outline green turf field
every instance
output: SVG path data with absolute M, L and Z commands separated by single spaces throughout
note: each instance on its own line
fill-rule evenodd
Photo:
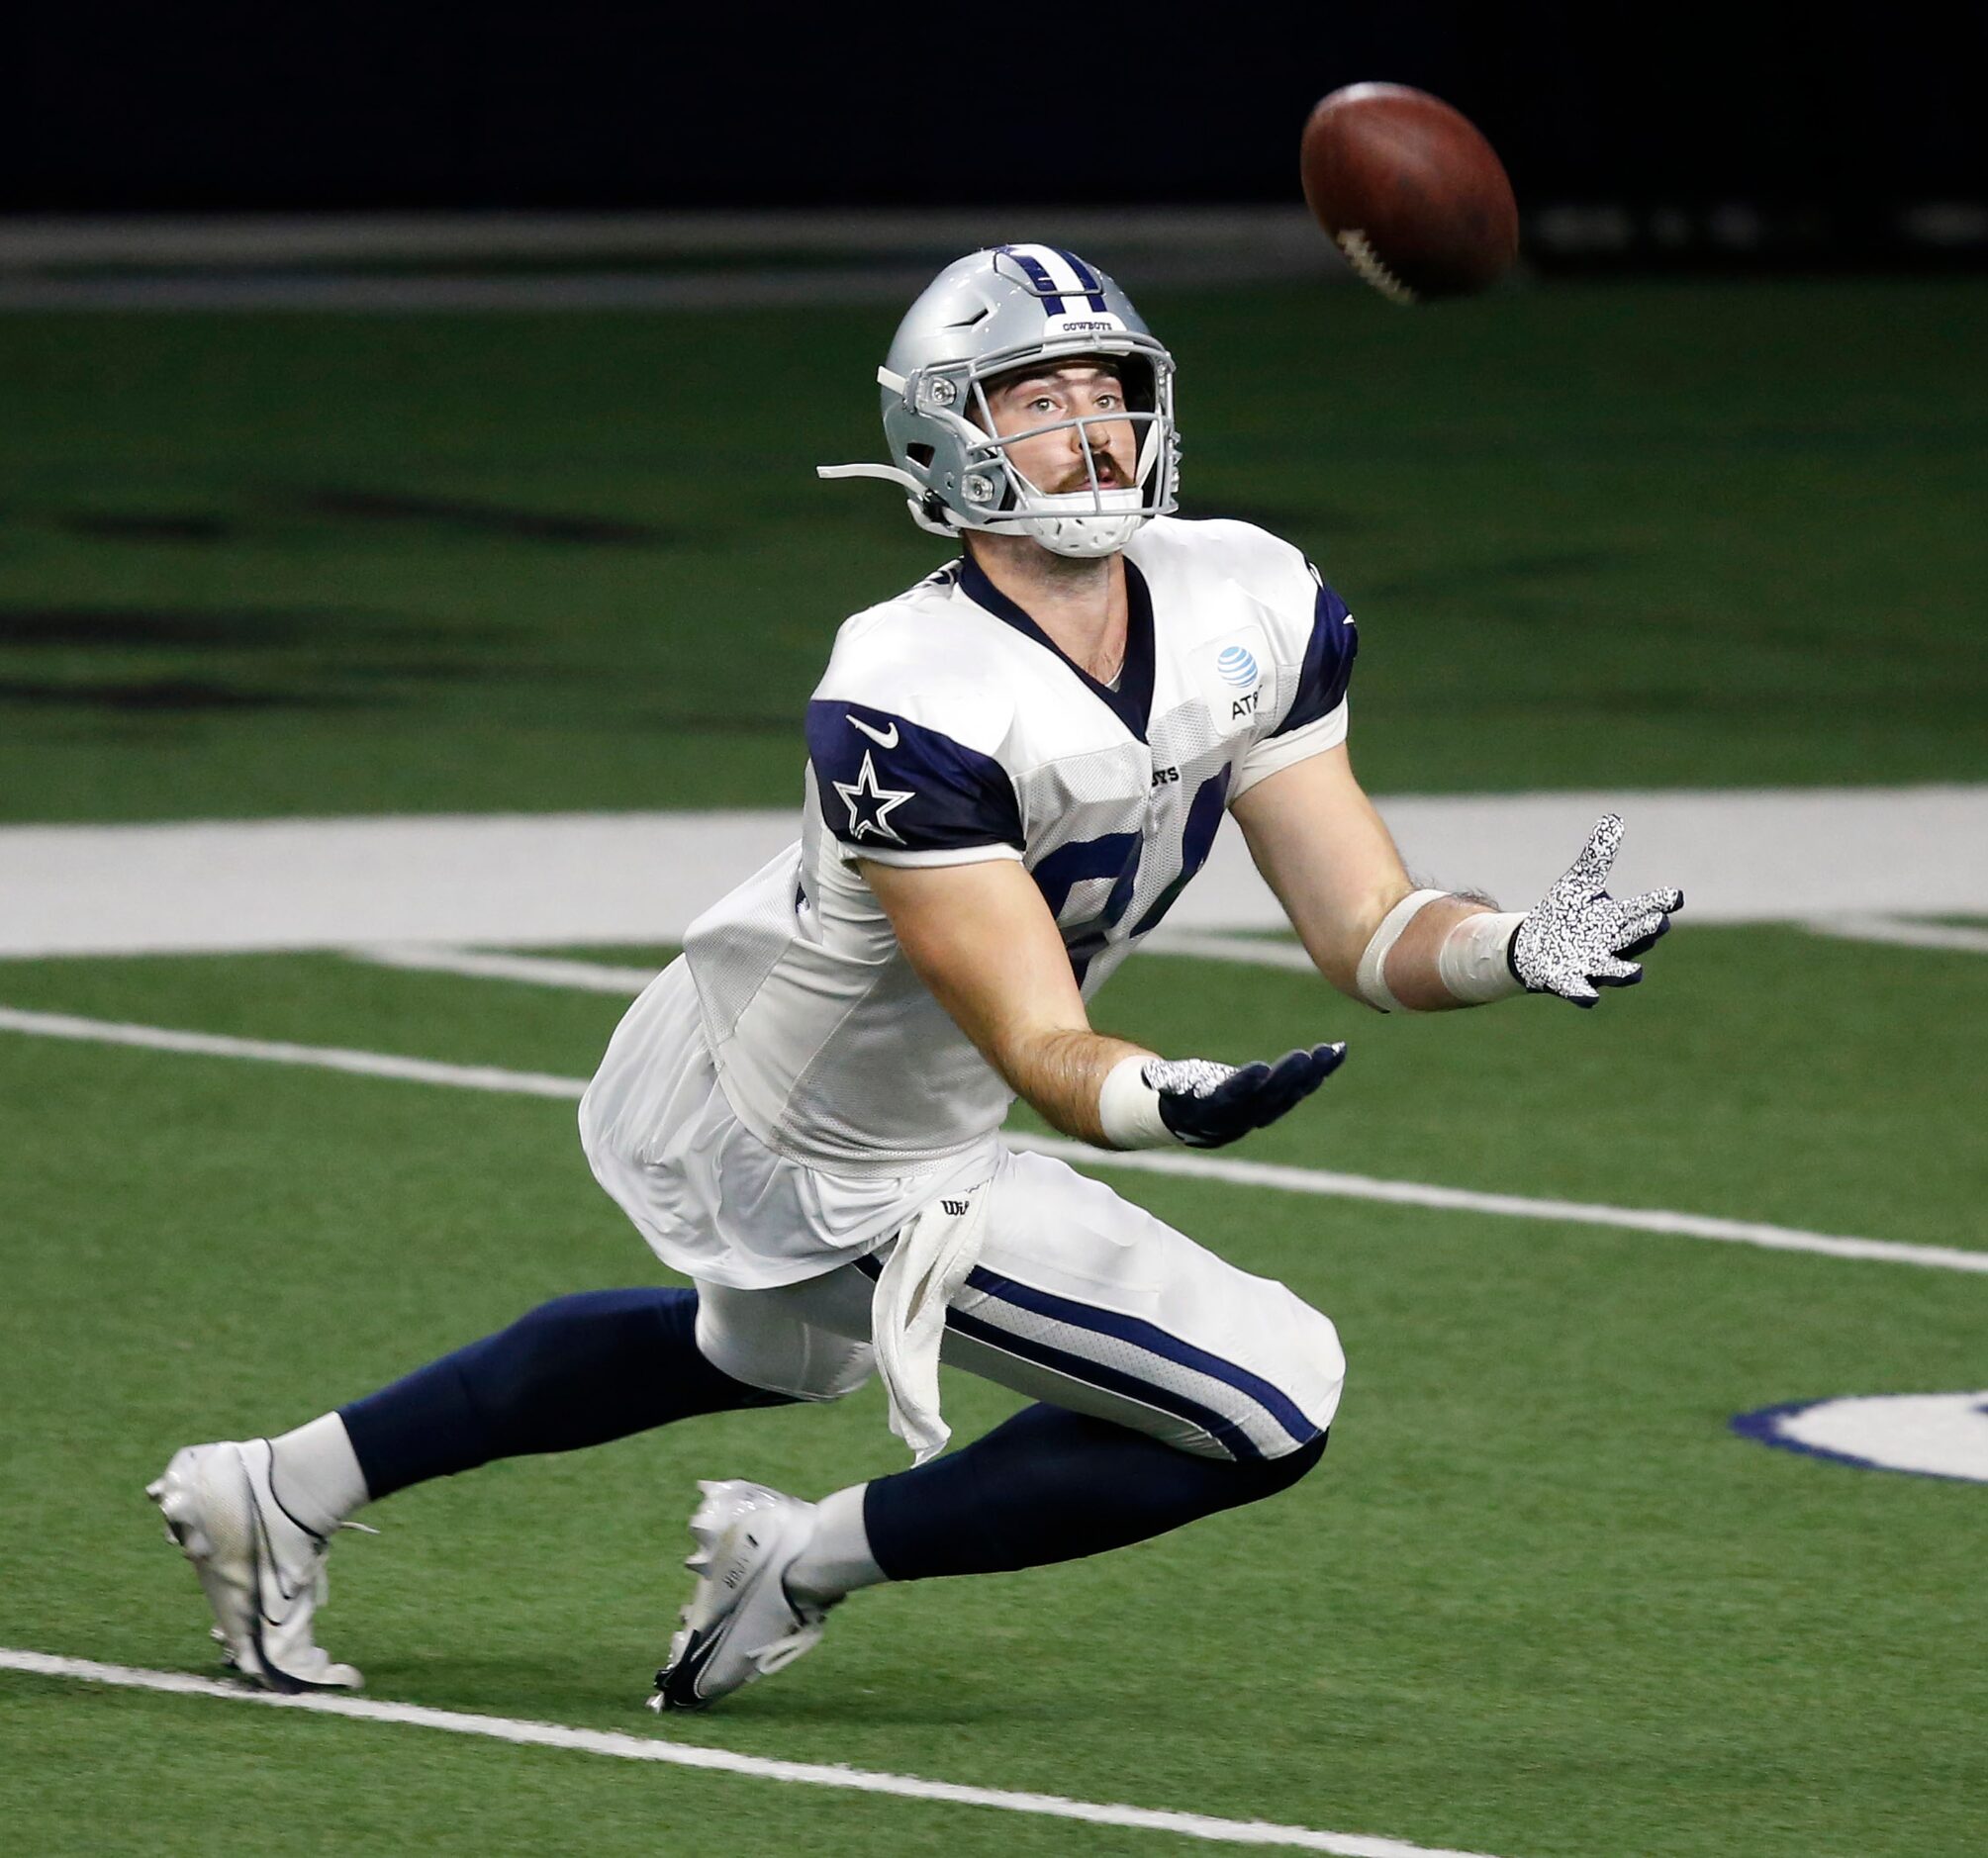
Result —
M 1988 1823 L 1978 1485 L 1857 1470 L 1741 1440 L 1730 1418 L 1779 1401 L 1988 1386 L 1988 1281 L 1978 1274 L 1192 1180 L 1111 1174 L 1124 1192 L 1335 1316 L 1352 1367 L 1326 1466 L 1284 1498 L 1089 1564 L 858 1595 L 811 1658 L 707 1717 L 659 1721 L 638 1707 L 675 1619 L 693 1478 L 744 1473 L 812 1495 L 903 1463 L 873 1386 L 836 1409 L 726 1415 L 570 1458 L 520 1461 L 393 1499 L 336 1547 L 326 1642 L 366 1669 L 370 1697 L 820 1763 L 1532 1858 L 1964 1858 Z M 798 713 L 836 618 L 933 560 L 881 486 L 814 486 L 814 460 L 875 455 L 865 387 L 889 316 L 842 311 L 745 318 L 0 320 L 0 807 L 11 820 L 791 803 Z M 1347 292 L 1182 298 L 1148 310 L 1181 353 L 1194 504 L 1261 514 L 1312 549 L 1363 616 L 1356 752 L 1376 790 L 1983 779 L 1980 465 L 1988 421 L 1979 283 L 1539 289 L 1425 320 Z M 641 1243 L 591 1181 L 562 1102 L 0 1033 L 1 1645 L 167 1671 L 210 1671 L 199 1597 L 140 1492 L 177 1443 L 294 1424 L 557 1293 L 654 1276 Z M 1587 1015 L 1529 1000 L 1481 1014 L 1381 1022 L 1288 972 L 1144 956 L 1112 985 L 1099 1018 L 1162 1049 L 1236 1059 L 1345 1032 L 1354 1058 L 1309 1109 L 1232 1153 L 1258 1161 L 1984 1252 L 1977 1085 L 1988 973 L 1981 957 L 1822 939 L 1791 928 L 1683 928 L 1654 956 L 1650 984 Z M 399 1852 L 1160 1854 L 1211 1848 L 1184 1838 L 0 1673 L 0 1843 L 27 1853 Z M 585 1077 L 621 1009 L 611 996 L 370 967 L 330 955 L 0 963 L 6 1007 Z M 968 1438 L 1006 1411 L 1006 1396 L 953 1376 L 947 1417 Z
M 878 456 L 873 375 L 894 316 L 868 308 L 733 316 L 0 318 L 0 818 L 85 819 L 366 811 L 788 803 L 795 792 L 794 720 L 844 613 L 899 590 L 944 557 L 884 485 L 819 483 L 814 463 Z M 1180 354 L 1186 509 L 1258 515 L 1310 549 L 1362 617 L 1360 766 L 1378 792 L 1565 786 L 1888 782 L 1979 776 L 1988 768 L 1988 667 L 1978 641 L 1988 583 L 1980 495 L 1988 446 L 1988 282 L 1555 287 L 1418 317 L 1348 289 L 1163 297 L 1146 310 Z

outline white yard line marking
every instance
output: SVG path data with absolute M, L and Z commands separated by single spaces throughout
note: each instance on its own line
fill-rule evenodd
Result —
M 1060 1138 L 1014 1133 L 1007 1138 L 1014 1146 L 1056 1157 L 1085 1167 L 1173 1174 L 1302 1193 L 1647 1232 L 1831 1256 L 1988 1274 L 1988 1253 L 1837 1235 L 1680 1212 L 1483 1192 L 1289 1165 L 1155 1151 L 1109 1154 Z M 285 1064 L 448 1086 L 578 1101 L 587 1080 L 485 1067 L 465 1067 L 387 1054 L 253 1040 L 0 1007 L 0 1031 L 207 1056 Z
M 1942 951 L 1988 954 L 1988 928 L 1911 920 L 1907 918 L 1872 914 L 1847 914 L 1808 919 L 1801 926 L 1811 933 L 1833 938 Z
M 585 1080 L 482 1067 L 467 1067 L 372 1052 L 245 1039 L 0 1007 L 0 1028 L 35 1036 L 304 1067 L 499 1093 L 521 1094 L 577 1101 L 585 1089 Z
M 1355 1198 L 1448 1210 L 1632 1230 L 1846 1258 L 1884 1261 L 1988 1274 L 1988 1253 L 1826 1234 L 1768 1224 L 1658 1209 L 1646 1209 L 1468 1190 L 1302 1167 L 1166 1151 L 1144 1151 L 1107 1155 L 1082 1144 L 1052 1137 L 1010 1133 L 1009 1143 L 1085 1165 L 1213 1179 L 1306 1194 Z
M 1350 1858 L 1488 1858 L 1485 1854 L 1423 1846 L 1403 1840 L 994 1789 L 846 1767 L 771 1759 L 643 1736 L 322 1693 L 282 1696 L 194 1676 L 0 1647 L 0 1669 L 139 1690 L 211 1698 L 366 1721 L 387 1722 L 614 1758 L 660 1763 L 753 1778 L 1172 1833 L 1213 1842 L 1302 1849 Z
M 345 951 L 350 959 L 395 968 L 631 996 L 641 991 L 656 975 L 656 969 L 619 966 L 577 960 L 525 956 L 442 945 L 377 945 Z
M 351 959 L 398 968 L 607 993 L 637 994 L 655 975 L 648 969 L 431 944 L 385 944 L 346 950 Z M 1142 945 L 1141 953 L 1233 963 L 1311 975 L 1316 972 L 1310 956 L 1296 942 L 1218 932 L 1162 928 Z M 1835 938 L 1944 951 L 1988 953 L 1988 929 L 1874 915 L 1844 915 L 1806 920 L 1801 926 L 1811 933 Z
M 572 959 L 543 957 L 442 944 L 381 944 L 344 950 L 350 960 L 400 969 L 629 996 L 639 993 L 655 975 L 656 970 Z M 1297 944 L 1243 936 L 1161 929 L 1142 947 L 1142 953 L 1221 961 L 1314 974 L 1310 957 Z

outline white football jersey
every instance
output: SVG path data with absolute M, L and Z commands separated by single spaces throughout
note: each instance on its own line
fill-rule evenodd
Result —
M 1130 613 L 1126 657 L 1115 689 L 1087 676 L 967 558 L 845 622 L 807 714 L 808 765 L 802 840 L 692 924 L 684 945 L 723 1091 L 743 1125 L 778 1154 L 837 1173 L 910 1174 L 982 1141 L 1004 1120 L 1012 1093 L 913 973 L 855 860 L 917 866 L 1016 859 L 1031 873 L 1059 926 L 1087 999 L 1162 917 L 1206 859 L 1225 808 L 1265 775 L 1344 741 L 1356 632 L 1346 606 L 1296 549 L 1245 521 L 1155 518 L 1125 549 Z

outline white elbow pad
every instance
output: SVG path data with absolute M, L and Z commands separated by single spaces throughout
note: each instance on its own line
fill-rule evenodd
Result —
M 1454 1000 L 1464 1004 L 1483 1004 L 1523 990 L 1506 957 L 1523 912 L 1477 912 L 1460 919 L 1448 932 L 1437 950 L 1437 977 Z M 1375 931 L 1358 965 L 1357 985 L 1361 997 L 1384 1011 L 1407 1011 L 1385 980 L 1385 963 L 1390 952 L 1413 918 L 1429 903 L 1452 893 L 1425 888 L 1411 893 L 1391 910 Z
M 1408 1011 L 1390 990 L 1385 978 L 1385 963 L 1395 944 L 1415 916 L 1430 903 L 1451 893 L 1437 889 L 1418 889 L 1402 899 L 1382 919 L 1360 958 L 1356 975 L 1356 988 L 1361 997 L 1383 1012 Z

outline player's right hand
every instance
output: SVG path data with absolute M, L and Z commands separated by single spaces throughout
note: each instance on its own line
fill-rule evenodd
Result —
M 1256 1062 L 1238 1068 L 1206 1060 L 1150 1060 L 1143 1068 L 1144 1080 L 1158 1093 L 1161 1118 L 1178 1141 L 1194 1148 L 1219 1148 L 1278 1119 L 1314 1090 L 1344 1062 L 1347 1048 L 1343 1042 L 1292 1051 L 1274 1063 Z
M 1652 890 L 1618 901 L 1604 887 L 1624 830 L 1621 817 L 1609 813 L 1598 822 L 1577 860 L 1518 925 L 1506 955 L 1512 974 L 1531 992 L 1551 992 L 1581 1007 L 1592 1007 L 1599 998 L 1597 988 L 1628 986 L 1642 979 L 1642 968 L 1633 958 L 1645 954 L 1668 928 L 1671 915 L 1682 908 L 1683 892 L 1674 888 Z

